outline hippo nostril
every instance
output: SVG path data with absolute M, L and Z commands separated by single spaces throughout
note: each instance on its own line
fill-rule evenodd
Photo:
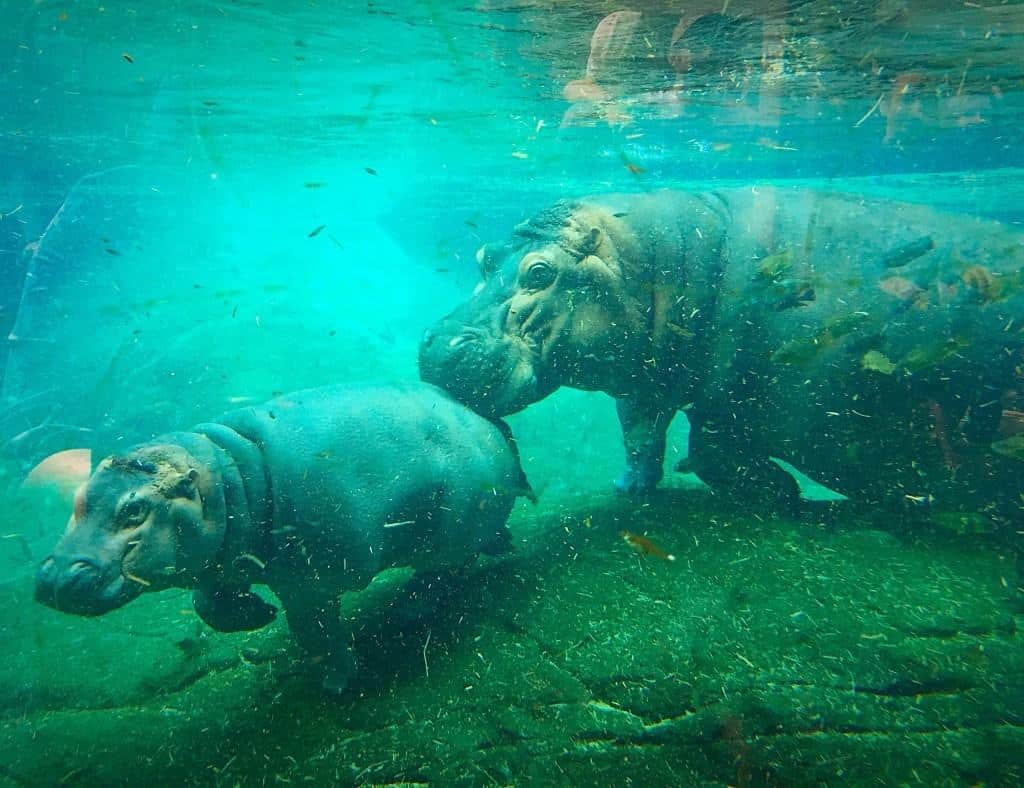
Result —
M 83 559 L 73 561 L 68 568 L 68 575 L 76 575 L 84 572 L 91 571 L 96 569 L 95 565 L 91 562 Z
M 480 338 L 480 332 L 477 330 L 466 329 L 463 333 L 453 336 L 448 342 L 448 349 L 454 349 L 464 344 L 478 341 Z
M 42 603 L 65 609 L 68 595 L 90 594 L 102 581 L 102 572 L 94 562 L 84 558 L 71 560 L 60 556 L 51 555 L 42 562 L 36 577 L 35 598 Z

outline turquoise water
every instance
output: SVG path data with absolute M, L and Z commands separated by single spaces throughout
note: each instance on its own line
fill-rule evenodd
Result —
M 99 619 L 69 617 L 32 601 L 35 569 L 60 537 L 72 507 L 67 491 L 21 485 L 33 465 L 57 450 L 90 448 L 97 458 L 281 393 L 339 382 L 418 379 L 417 352 L 424 330 L 468 297 L 479 279 L 475 250 L 557 199 L 588 194 L 775 184 L 844 191 L 1024 226 L 1024 6 L 1018 3 L 812 2 L 641 3 L 632 8 L 597 2 L 313 2 L 1 3 L 0 20 L 0 336 L 8 337 L 0 363 L 0 484 L 8 504 L 0 520 L 0 777 L 11 785 L 212 784 L 959 784 L 1020 784 L 1024 717 L 1015 516 L 993 527 L 983 512 L 850 504 L 797 521 L 714 495 L 692 475 L 668 474 L 659 494 L 633 499 L 611 493 L 624 457 L 613 401 L 606 394 L 565 388 L 508 419 L 539 503 L 518 502 L 510 520 L 514 552 L 476 565 L 438 610 L 410 624 L 374 595 L 347 603 L 363 668 L 345 697 L 325 697 L 282 621 L 256 633 L 217 634 L 198 621 L 183 590 L 151 594 Z M 619 531 L 645 534 L 679 559 L 671 564 L 629 550 Z M 679 417 L 669 433 L 666 466 L 686 456 L 687 422 Z M 612 11 L 634 11 L 610 34 L 597 28 Z M 401 577 L 380 580 L 381 599 Z

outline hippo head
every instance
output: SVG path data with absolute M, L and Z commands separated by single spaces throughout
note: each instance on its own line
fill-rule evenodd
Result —
M 224 518 L 210 516 L 204 505 L 205 493 L 212 489 L 213 479 L 183 448 L 167 444 L 152 444 L 134 450 L 126 456 L 107 457 L 75 495 L 74 508 L 65 532 L 52 553 L 41 563 L 36 582 L 36 600 L 64 612 L 90 616 L 99 615 L 128 603 L 142 592 L 192 584 L 205 566 L 214 559 L 224 537 Z
M 511 244 L 483 246 L 476 255 L 483 276 L 471 298 L 426 332 L 420 347 L 419 360 L 421 378 L 444 389 L 485 416 L 504 416 L 543 398 L 562 385 L 614 393 L 628 388 L 628 381 L 644 357 L 647 319 L 643 304 L 630 293 L 629 260 L 634 259 L 635 240 L 615 215 L 604 209 L 563 201 L 517 227 Z

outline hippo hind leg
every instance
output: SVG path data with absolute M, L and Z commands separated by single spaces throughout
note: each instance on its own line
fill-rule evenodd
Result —
M 291 631 L 300 647 L 306 651 L 310 661 L 319 672 L 323 688 L 332 695 L 341 695 L 357 671 L 356 657 L 352 645 L 352 634 L 349 628 L 341 619 L 338 597 L 311 593 L 310 589 L 299 588 L 279 592 Z
M 741 448 L 739 442 L 724 444 L 707 440 L 699 429 L 691 429 L 689 455 L 680 465 L 693 472 L 717 494 L 722 494 L 742 505 L 781 514 L 793 516 L 801 513 L 800 487 L 794 477 L 770 459 L 768 455 L 755 456 Z

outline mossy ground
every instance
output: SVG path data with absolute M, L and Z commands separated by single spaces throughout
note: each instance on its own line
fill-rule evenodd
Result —
M 153 595 L 98 620 L 69 618 L 32 603 L 28 565 L 0 589 L 0 781 L 16 785 L 220 784 L 665 784 L 1019 784 L 1024 776 L 1024 657 L 1013 558 L 994 541 L 849 513 L 824 525 L 763 518 L 721 504 L 703 491 L 673 489 L 643 501 L 581 495 L 517 507 L 511 522 L 516 550 L 426 593 L 442 599 L 439 611 L 410 620 L 393 606 L 393 594 L 408 578 L 396 571 L 346 609 L 356 619 L 363 670 L 348 696 L 336 701 L 320 694 L 282 622 L 250 635 L 216 635 L 197 621 L 183 591 Z M 677 558 L 672 563 L 638 554 L 620 538 L 621 529 L 644 533 Z

